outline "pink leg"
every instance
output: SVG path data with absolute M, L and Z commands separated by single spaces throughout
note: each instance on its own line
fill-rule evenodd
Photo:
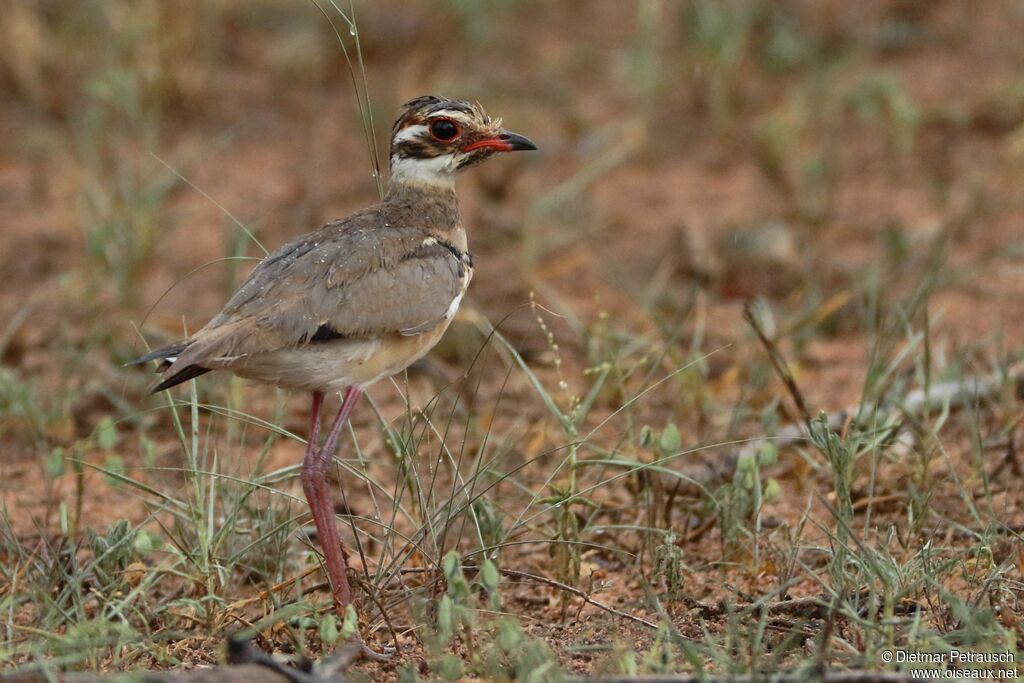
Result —
M 344 548 L 337 530 L 333 504 L 328 483 L 328 471 L 343 428 L 348 422 L 351 411 L 363 392 L 359 388 L 350 387 L 345 393 L 341 407 L 322 446 L 317 446 L 320 423 L 319 417 L 324 395 L 320 392 L 313 392 L 312 414 L 309 439 L 301 473 L 302 486 L 311 510 L 324 556 L 337 612 L 344 619 L 346 607 L 352 602 L 347 575 L 347 565 Z M 361 635 L 357 634 L 353 637 L 360 644 L 360 654 L 368 659 L 385 661 L 391 657 L 393 650 L 388 649 L 383 653 L 374 652 L 363 641 Z
M 301 473 L 302 486 L 309 505 L 322 549 L 337 611 L 343 617 L 346 608 L 352 601 L 350 588 L 347 577 L 347 566 L 345 555 L 335 521 L 334 508 L 328 482 L 328 471 L 343 427 L 347 424 L 350 413 L 362 392 L 354 387 L 346 390 L 342 405 L 323 445 L 318 447 L 316 443 L 319 435 L 319 414 L 323 399 L 323 393 L 314 391 L 310 435 Z
M 313 392 L 312 396 L 311 417 L 310 426 L 307 444 L 307 454 L 311 449 L 314 451 L 319 440 L 320 420 L 320 416 L 324 395 L 322 392 Z

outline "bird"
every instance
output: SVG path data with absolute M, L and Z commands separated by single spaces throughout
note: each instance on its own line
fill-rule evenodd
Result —
M 455 195 L 457 174 L 503 153 L 538 149 L 528 138 L 503 128 L 501 118 L 491 118 L 478 103 L 427 94 L 404 103 L 390 137 L 388 189 L 381 201 L 284 244 L 261 260 L 215 318 L 189 337 L 134 359 L 133 365 L 157 360 L 162 379 L 152 393 L 164 391 L 214 370 L 311 395 L 309 434 L 299 477 L 321 546 L 336 611 L 343 618 L 352 600 L 345 551 L 338 533 L 328 476 L 340 435 L 361 395 L 375 382 L 402 372 L 436 345 L 457 313 L 475 270 Z M 341 393 L 343 401 L 321 443 L 321 414 L 326 394 Z

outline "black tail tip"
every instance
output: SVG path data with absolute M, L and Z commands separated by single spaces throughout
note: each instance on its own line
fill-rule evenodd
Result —
M 151 390 L 150 394 L 156 394 L 210 372 L 212 370 L 196 365 L 189 365 L 162 381 Z

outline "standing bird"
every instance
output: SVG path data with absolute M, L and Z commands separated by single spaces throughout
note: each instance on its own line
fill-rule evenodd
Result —
M 138 358 L 136 364 L 158 359 L 164 379 L 153 391 L 160 392 L 213 370 L 225 370 L 242 377 L 312 394 L 310 430 L 300 479 L 322 547 L 336 608 L 342 616 L 352 598 L 327 475 L 341 433 L 357 400 L 370 384 L 400 372 L 425 355 L 439 341 L 458 308 L 474 272 L 453 186 L 457 173 L 500 153 L 537 149 L 529 139 L 502 129 L 500 119 L 491 119 L 478 104 L 435 96 L 423 96 L 406 103 L 392 130 L 390 149 L 390 186 L 382 202 L 291 241 L 263 259 L 218 315 L 191 337 Z M 342 404 L 322 444 L 318 446 L 321 409 L 325 393 L 344 391 Z

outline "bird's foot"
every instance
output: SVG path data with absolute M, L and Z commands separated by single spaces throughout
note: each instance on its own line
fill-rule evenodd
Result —
M 351 633 L 344 648 L 345 653 L 342 657 L 348 657 L 350 661 L 361 659 L 378 662 L 385 662 L 394 658 L 397 648 L 386 646 L 379 652 L 371 648 L 363 638 L 359 628 L 359 622 L 356 609 L 350 600 L 348 594 L 339 595 L 335 594 L 335 608 L 340 619 L 344 633 Z
M 358 660 L 363 659 L 368 661 L 383 662 L 390 661 L 395 653 L 394 648 L 385 648 L 383 652 L 377 652 L 369 647 L 358 633 L 331 655 L 317 665 L 316 670 L 319 675 L 329 680 L 336 678 Z
M 384 662 L 392 660 L 396 653 L 396 648 L 385 646 L 380 653 L 373 649 L 363 640 L 361 636 L 357 636 L 360 649 L 359 656 L 367 661 Z

